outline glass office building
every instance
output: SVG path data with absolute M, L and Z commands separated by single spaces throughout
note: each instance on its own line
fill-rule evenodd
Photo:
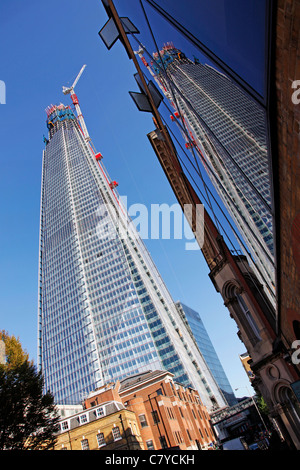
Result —
M 237 400 L 224 370 L 217 354 L 201 318 L 200 314 L 191 308 L 180 302 L 176 302 L 176 306 L 183 319 L 185 318 L 194 336 L 198 346 L 206 362 L 209 369 L 212 373 L 219 386 L 229 405 L 232 406 L 236 404 Z
M 187 58 L 184 53 L 170 43 L 165 45 L 161 51 L 153 54 L 154 60 L 151 66 L 157 82 L 166 96 L 172 103 L 175 110 L 176 120 L 187 140 L 187 144 L 197 161 L 202 163 L 211 181 L 232 218 L 242 237 L 243 242 L 255 263 L 254 268 L 259 279 L 264 286 L 271 302 L 275 299 L 273 233 L 272 224 L 272 208 L 270 174 L 266 130 L 265 114 L 262 108 L 225 75 L 209 65 L 199 63 L 197 59 L 193 61 Z
M 79 404 L 87 394 L 106 383 L 137 373 L 150 370 L 167 370 L 174 374 L 174 380 L 198 390 L 208 410 L 223 406 L 226 402 L 193 339 L 177 311 L 175 305 L 138 233 L 130 221 L 117 193 L 115 182 L 111 181 L 101 161 L 102 156 L 94 151 L 91 142 L 86 139 L 70 107 L 62 105 L 48 107 L 47 124 L 49 134 L 43 154 L 41 196 L 39 277 L 39 363 L 45 379 L 45 388 L 53 393 L 57 404 Z

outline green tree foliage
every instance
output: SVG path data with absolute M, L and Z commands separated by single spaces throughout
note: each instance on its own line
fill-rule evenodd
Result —
M 56 439 L 55 434 L 58 418 L 53 397 L 49 392 L 44 395 L 43 390 L 44 381 L 42 374 L 36 368 L 33 363 L 28 360 L 28 355 L 23 351 L 19 340 L 2 331 L 0 334 L 0 339 L 4 340 L 6 351 L 6 364 L 0 364 L 0 449 L 29 450 L 53 448 Z
M 257 395 L 257 399 L 256 402 L 259 410 L 263 415 L 268 416 L 269 412 L 268 406 L 267 405 L 263 397 L 259 395 Z

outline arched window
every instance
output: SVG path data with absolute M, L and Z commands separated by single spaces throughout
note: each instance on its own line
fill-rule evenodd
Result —
M 237 294 L 236 296 L 238 303 L 248 322 L 250 326 L 256 337 L 257 338 L 260 340 L 261 340 L 259 330 L 250 312 L 250 311 L 243 298 L 240 294 Z
M 235 281 L 227 281 L 223 287 L 223 296 L 226 305 L 230 305 L 236 317 L 236 320 L 238 324 L 244 331 L 248 339 L 254 347 L 254 345 L 261 340 L 259 329 L 247 304 L 242 294 L 242 289 L 240 285 Z
M 277 401 L 284 407 L 285 414 L 287 418 L 289 423 L 297 437 L 300 438 L 300 404 L 292 389 L 287 386 L 280 386 L 276 394 Z
M 275 332 L 276 326 L 276 315 L 275 311 L 267 297 L 264 291 L 262 286 L 255 277 L 255 276 L 251 274 L 244 274 L 244 277 L 251 290 L 251 291 L 259 305 L 269 323 Z

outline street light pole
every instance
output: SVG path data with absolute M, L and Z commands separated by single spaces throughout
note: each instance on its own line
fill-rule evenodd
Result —
M 241 387 L 234 389 L 237 390 L 240 388 L 246 388 L 247 391 L 255 407 L 262 422 L 265 428 L 267 433 L 269 434 L 269 431 L 264 421 L 260 411 L 256 403 L 247 386 L 243 386 L 245 387 Z

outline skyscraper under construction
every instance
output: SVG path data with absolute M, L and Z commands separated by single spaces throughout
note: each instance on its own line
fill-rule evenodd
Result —
M 204 404 L 210 410 L 227 404 L 196 344 L 179 315 L 172 299 L 136 229 L 132 225 L 116 191 L 116 183 L 111 180 L 104 167 L 101 154 L 95 151 L 83 119 L 73 87 L 70 91 L 76 114 L 68 105 L 53 105 L 47 108 L 47 125 L 49 133 L 43 154 L 41 196 L 39 278 L 39 363 L 45 378 L 45 388 L 50 390 L 59 404 L 79 404 L 87 394 L 103 384 L 140 372 L 150 370 L 167 370 L 174 374 L 176 380 L 199 391 Z
M 138 52 L 144 63 L 174 108 L 172 120 L 176 120 L 187 141 L 186 146 L 193 154 L 195 168 L 200 161 L 241 235 L 240 241 L 255 262 L 256 273 L 273 304 L 275 300 L 274 260 L 270 174 L 265 118 L 263 109 L 226 76 L 210 65 L 200 63 L 198 59 L 191 60 L 171 43 L 167 43 L 160 51 L 153 54 L 153 59 L 149 64 L 145 59 L 142 47 Z

